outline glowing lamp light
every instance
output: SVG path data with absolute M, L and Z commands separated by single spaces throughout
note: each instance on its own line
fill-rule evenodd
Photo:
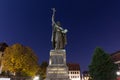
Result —
M 118 70 L 116 73 L 119 77 L 120 73 Z
M 32 79 L 35 80 L 39 80 L 39 76 L 36 76 Z

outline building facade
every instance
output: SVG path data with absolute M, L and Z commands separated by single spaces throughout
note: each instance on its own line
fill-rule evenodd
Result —
M 118 71 L 116 71 L 117 76 L 117 80 L 120 80 L 120 51 L 118 51 L 116 52 L 111 54 L 111 57 L 115 64 L 117 64 L 118 68 Z
M 82 76 L 82 80 L 90 80 L 90 76 L 89 71 L 83 71 Z
M 81 80 L 81 78 L 80 65 L 78 64 L 69 63 L 67 64 L 68 68 L 69 79 L 74 80 Z

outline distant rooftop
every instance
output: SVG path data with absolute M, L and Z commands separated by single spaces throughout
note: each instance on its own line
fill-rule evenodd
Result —
M 83 71 L 83 74 L 88 74 L 90 72 L 88 71 Z
M 80 70 L 80 65 L 79 64 L 69 63 L 67 65 L 69 70 Z
M 120 61 L 120 51 L 118 51 L 116 52 L 111 54 L 112 59 L 115 63 L 115 61 Z

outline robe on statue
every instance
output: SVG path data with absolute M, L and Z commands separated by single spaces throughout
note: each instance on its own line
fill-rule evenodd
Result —
M 66 36 L 66 32 L 68 31 L 64 30 L 56 24 L 53 24 L 53 28 L 52 37 L 51 42 L 52 40 L 53 48 L 56 49 L 64 49 L 66 44 L 67 44 Z

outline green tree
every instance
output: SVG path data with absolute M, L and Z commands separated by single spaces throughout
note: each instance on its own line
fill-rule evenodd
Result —
M 48 64 L 45 60 L 44 62 L 41 63 L 40 68 L 40 73 L 39 73 L 42 79 L 45 79 L 46 77 L 46 72 Z
M 39 68 L 38 65 L 38 59 L 34 52 L 33 52 L 31 48 L 23 46 L 24 45 L 18 44 L 14 44 L 14 45 L 7 47 L 5 50 L 2 62 L 3 66 L 3 70 L 6 71 L 10 71 L 10 72 L 15 74 L 13 75 L 17 75 L 17 74 L 25 76 L 34 76 L 37 72 Z
M 110 55 L 106 53 L 100 48 L 96 48 L 93 56 L 91 64 L 89 65 L 89 69 L 90 75 L 92 78 L 92 80 L 115 80 L 116 78 L 117 65 L 114 64 L 111 59 Z

